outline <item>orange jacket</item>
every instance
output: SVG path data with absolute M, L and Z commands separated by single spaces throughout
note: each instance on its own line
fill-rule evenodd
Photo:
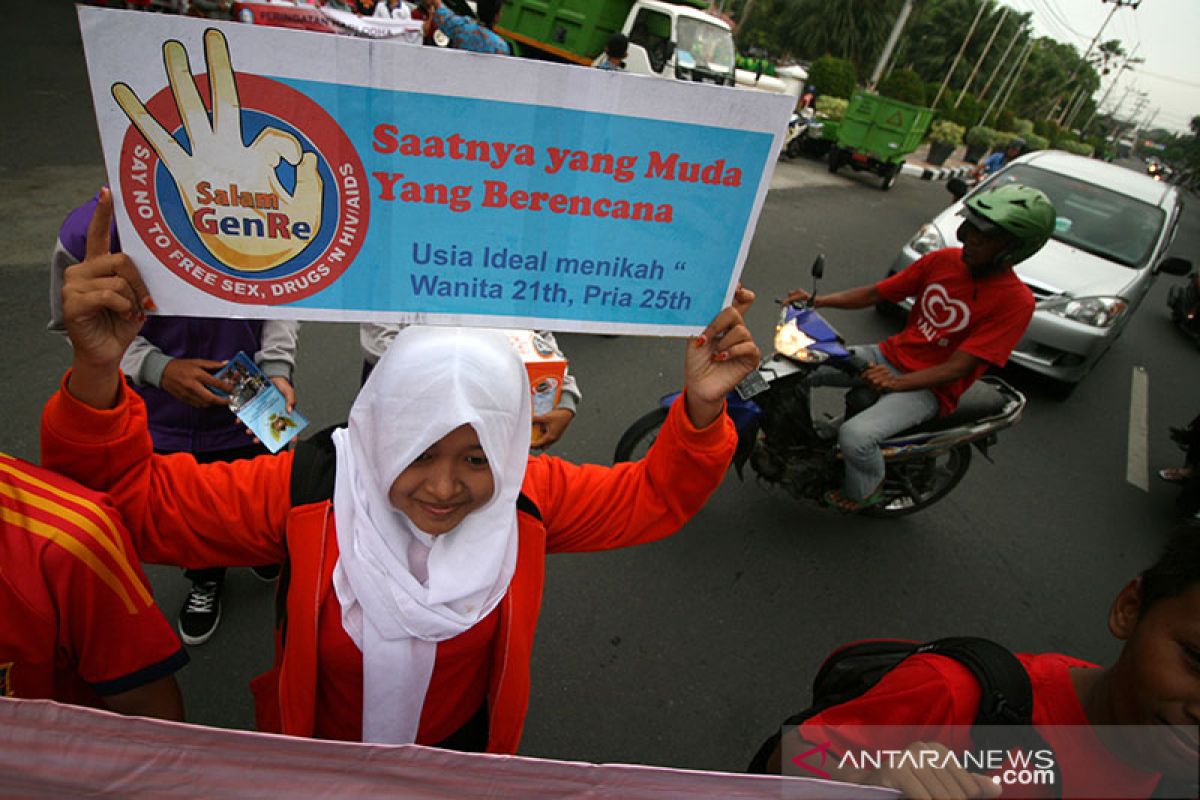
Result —
M 304 737 L 313 735 L 317 672 L 317 620 L 321 601 L 330 590 L 337 550 L 332 503 L 290 506 L 291 452 L 244 461 L 198 465 L 189 454 L 154 455 L 146 424 L 144 404 L 125 387 L 114 410 L 98 411 L 78 402 L 62 388 L 48 402 L 42 418 L 42 460 L 45 465 L 112 496 L 124 516 L 142 560 L 188 567 L 253 565 L 289 561 L 290 576 L 284 614 L 279 623 L 275 667 L 254 682 L 260 728 Z M 542 595 L 546 553 L 612 549 L 656 540 L 676 532 L 703 504 L 720 483 L 736 446 L 736 433 L 727 415 L 701 431 L 690 425 L 681 398 L 675 403 L 651 452 L 642 461 L 610 467 L 573 464 L 545 454 L 529 460 L 522 490 L 540 510 L 542 519 L 520 512 L 517 567 L 500 609 L 500 629 L 493 645 L 489 692 L 489 752 L 513 753 L 519 744 L 530 691 L 529 664 Z

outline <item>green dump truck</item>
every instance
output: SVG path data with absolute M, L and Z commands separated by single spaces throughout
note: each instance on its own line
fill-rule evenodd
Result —
M 882 190 L 891 189 L 903 166 L 905 157 L 918 148 L 932 120 L 933 110 L 863 91 L 854 94 L 841 121 L 836 127 L 836 142 L 828 154 L 830 172 L 837 172 L 841 166 L 850 166 L 856 171 L 869 171 L 882 177 Z
M 630 39 L 625 71 L 629 73 L 731 86 L 735 84 L 736 53 L 731 29 L 725 22 L 701 10 L 708 7 L 706 0 L 689 0 L 676 3 L 657 0 L 506 0 L 495 30 L 512 43 L 514 55 L 579 64 L 589 66 L 603 53 L 609 36 L 620 31 Z

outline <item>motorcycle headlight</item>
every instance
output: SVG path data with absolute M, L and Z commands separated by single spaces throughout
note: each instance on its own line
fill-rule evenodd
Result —
M 1058 301 L 1051 305 L 1044 306 L 1043 309 L 1071 320 L 1100 328 L 1106 328 L 1118 321 L 1128 308 L 1126 301 L 1118 297 L 1098 296 L 1094 297 L 1073 298 Z
M 945 241 L 941 235 L 934 226 L 927 224 L 921 227 L 909 243 L 908 247 L 919 255 L 924 255 L 935 250 L 945 247 Z
M 807 363 L 818 363 L 828 359 L 828 354 L 818 350 L 809 349 L 816 341 L 802 331 L 793 323 L 785 323 L 777 327 L 774 343 L 775 350 L 782 355 L 795 360 Z

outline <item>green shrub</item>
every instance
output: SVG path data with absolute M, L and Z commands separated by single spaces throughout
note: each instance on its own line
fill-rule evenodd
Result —
M 998 131 L 984 126 L 976 126 L 967 130 L 965 137 L 965 141 L 968 145 L 976 147 L 989 148 L 993 147 L 996 143 L 1000 135 Z
M 1065 139 L 1054 142 L 1053 147 L 1073 154 L 1090 157 L 1094 151 L 1093 146 L 1089 144 L 1075 140 L 1068 139 Z
M 814 61 L 809 70 L 808 82 L 814 86 L 818 95 L 848 99 L 855 89 L 857 82 L 857 77 L 853 63 L 848 60 L 826 55 Z
M 879 95 L 895 99 L 918 106 L 924 106 L 926 102 L 926 96 L 924 86 L 920 77 L 915 71 L 908 69 L 894 70 L 878 84 L 877 91 Z
M 1050 143 L 1048 138 L 1035 133 L 1024 137 L 1026 141 L 1026 151 L 1043 150 L 1048 148 Z
M 845 99 L 841 98 L 823 95 L 819 95 L 816 100 L 815 105 L 815 112 L 819 115 L 828 119 L 837 121 L 842 119 L 848 107 L 849 101 Z
M 957 124 L 946 120 L 938 120 L 932 124 L 928 137 L 931 142 L 949 144 L 957 146 L 962 143 L 964 132 L 963 126 Z
M 1014 121 L 1012 130 L 1018 135 L 1023 138 L 1027 138 L 1034 133 L 1034 123 L 1030 120 L 1017 117 Z

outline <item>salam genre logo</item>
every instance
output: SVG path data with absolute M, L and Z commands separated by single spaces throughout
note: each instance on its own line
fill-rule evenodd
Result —
M 211 28 L 203 36 L 207 75 L 192 75 L 185 45 L 172 39 L 162 46 L 168 84 L 144 103 L 126 83 L 113 84 L 112 95 L 130 121 L 120 154 L 121 193 L 126 208 L 142 241 L 163 264 L 195 287 L 223 300 L 256 305 L 284 304 L 309 296 L 331 285 L 352 262 L 366 236 L 370 207 L 361 159 L 340 127 L 318 104 L 285 84 L 255 74 L 234 72 L 226 39 L 220 31 Z

